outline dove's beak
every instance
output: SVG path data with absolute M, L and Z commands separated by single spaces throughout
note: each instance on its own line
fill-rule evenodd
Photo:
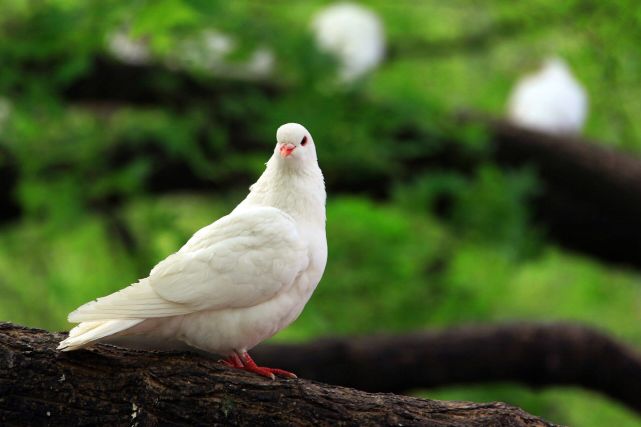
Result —
M 296 147 L 294 144 L 283 144 L 280 148 L 280 154 L 282 158 L 285 158 L 289 156 L 293 152 Z

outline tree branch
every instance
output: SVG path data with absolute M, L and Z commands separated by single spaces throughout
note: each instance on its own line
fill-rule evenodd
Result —
M 516 127 L 508 123 L 476 115 L 467 119 L 488 126 L 495 160 L 507 167 L 530 165 L 539 171 L 543 187 L 531 205 L 537 224 L 546 230 L 548 236 L 568 248 L 594 256 L 606 261 L 641 268 L 641 227 L 637 226 L 641 213 L 641 160 L 633 155 L 605 148 L 600 144 L 579 138 L 557 137 Z M 225 99 L 242 97 L 258 93 L 265 99 L 274 100 L 286 92 L 287 88 L 264 82 L 237 82 L 217 79 L 200 79 L 183 72 L 169 70 L 159 65 L 136 67 L 97 57 L 85 75 L 69 82 L 60 95 L 68 102 L 94 105 L 163 105 L 178 111 L 193 105 L 209 106 L 212 111 L 225 110 L 219 107 Z M 125 147 L 126 152 L 106 153 L 107 163 L 119 168 L 118 159 L 129 161 L 142 156 L 154 166 L 148 178 L 148 190 L 160 193 L 178 189 L 215 190 L 214 184 L 225 188 L 240 181 L 245 185 L 251 182 L 250 176 L 231 176 L 216 182 L 195 173 L 184 160 L 170 156 L 151 141 L 149 145 L 139 144 L 137 152 Z M 441 148 L 432 150 L 421 158 L 389 159 L 392 170 L 409 171 L 406 178 L 435 167 L 471 171 L 480 160 L 460 152 L 459 144 L 441 144 Z M 356 176 L 348 169 L 336 169 L 326 182 L 332 192 L 364 192 L 386 195 L 391 189 L 385 184 L 393 181 L 386 170 L 362 176 Z M 0 211 L 0 222 L 14 218 L 21 213 L 14 200 L 7 200 L 16 184 L 18 166 L 10 158 L 0 168 L 0 176 L 13 177 L 0 193 L 0 203 L 13 208 Z M 257 144 L 247 138 L 246 123 L 231 123 L 223 117 L 227 132 L 235 137 L 233 149 L 251 149 Z M 428 141 L 432 137 L 410 123 L 399 134 L 389 136 L 402 142 L 407 139 Z M 91 200 L 97 206 L 109 204 L 110 200 Z M 389 107 L 380 104 L 381 112 Z
M 191 354 L 141 352 L 100 345 L 86 351 L 63 353 L 55 350 L 56 344 L 64 335 L 6 324 L 0 324 L 0 421 L 5 425 L 180 425 L 418 425 L 478 426 L 493 425 L 518 426 L 548 426 L 552 425 L 517 408 L 501 403 L 480 403 L 436 401 L 386 394 L 374 394 L 302 380 L 270 380 L 251 374 L 227 368 L 210 359 Z
M 252 352 L 257 361 L 266 365 L 278 363 L 281 367 L 299 373 L 302 377 L 370 391 L 394 393 L 450 385 L 509 381 L 535 388 L 564 385 L 577 386 L 601 392 L 641 414 L 641 355 L 629 347 L 595 330 L 583 326 L 559 323 L 555 324 L 524 324 L 472 327 L 389 336 L 351 337 L 329 338 L 303 344 L 262 344 Z
M 536 169 L 543 185 L 540 193 L 533 201 L 531 205 L 535 213 L 535 220 L 544 227 L 549 236 L 568 248 L 590 254 L 606 261 L 641 267 L 641 230 L 638 226 L 638 220 L 641 216 L 641 160 L 632 154 L 620 152 L 584 138 L 561 137 L 523 129 L 506 121 L 484 119 L 491 131 L 495 153 L 494 158 L 501 164 L 508 167 L 530 165 Z

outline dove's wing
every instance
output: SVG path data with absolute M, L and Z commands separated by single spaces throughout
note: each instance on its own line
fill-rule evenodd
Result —
M 149 278 L 152 288 L 162 297 L 170 301 L 189 305 L 197 310 L 252 306 L 272 298 L 284 287 L 291 285 L 300 272 L 306 268 L 309 262 L 307 250 L 298 233 L 295 222 L 290 216 L 275 208 L 255 208 L 236 213 L 220 220 L 221 225 L 201 230 L 178 252 L 157 265 L 152 271 Z
M 262 207 L 248 209 L 231 214 L 200 230 L 176 253 L 171 255 L 153 268 L 149 277 L 120 291 L 84 305 L 69 315 L 69 320 L 75 322 L 110 319 L 134 319 L 172 316 L 203 310 L 253 306 L 270 299 L 291 285 L 299 274 L 306 269 L 309 262 L 308 249 L 299 236 L 295 222 L 290 216 L 275 208 Z

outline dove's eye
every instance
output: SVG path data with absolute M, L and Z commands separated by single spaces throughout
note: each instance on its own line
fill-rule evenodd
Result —
M 305 146 L 307 143 L 307 136 L 304 136 L 300 143 L 301 146 Z

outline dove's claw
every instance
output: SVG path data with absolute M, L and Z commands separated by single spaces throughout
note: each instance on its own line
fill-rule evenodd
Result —
M 222 361 L 225 365 L 236 368 L 242 369 L 274 380 L 276 376 L 291 378 L 298 378 L 295 374 L 281 369 L 264 367 L 257 366 L 256 364 L 246 351 L 244 351 L 240 355 L 235 354 Z
M 291 372 L 284 370 L 276 368 L 262 368 L 269 370 L 273 375 L 289 378 L 298 378 L 297 375 Z
M 235 367 L 232 363 L 227 360 L 223 359 L 219 359 L 218 362 L 228 367 L 232 367 L 231 368 Z
M 275 381 L 275 375 L 267 369 L 256 366 L 252 367 L 246 365 L 243 369 L 249 372 L 252 372 L 265 377 L 270 378 Z
M 226 366 L 233 368 L 241 368 L 241 370 L 244 366 L 242 362 L 236 353 L 233 353 L 232 355 L 225 359 L 221 359 L 218 361 Z
M 236 368 L 243 369 L 244 367 L 243 363 L 240 359 L 236 353 L 231 353 L 233 354 L 226 359 L 222 359 L 218 361 L 226 366 L 228 366 L 231 368 Z

